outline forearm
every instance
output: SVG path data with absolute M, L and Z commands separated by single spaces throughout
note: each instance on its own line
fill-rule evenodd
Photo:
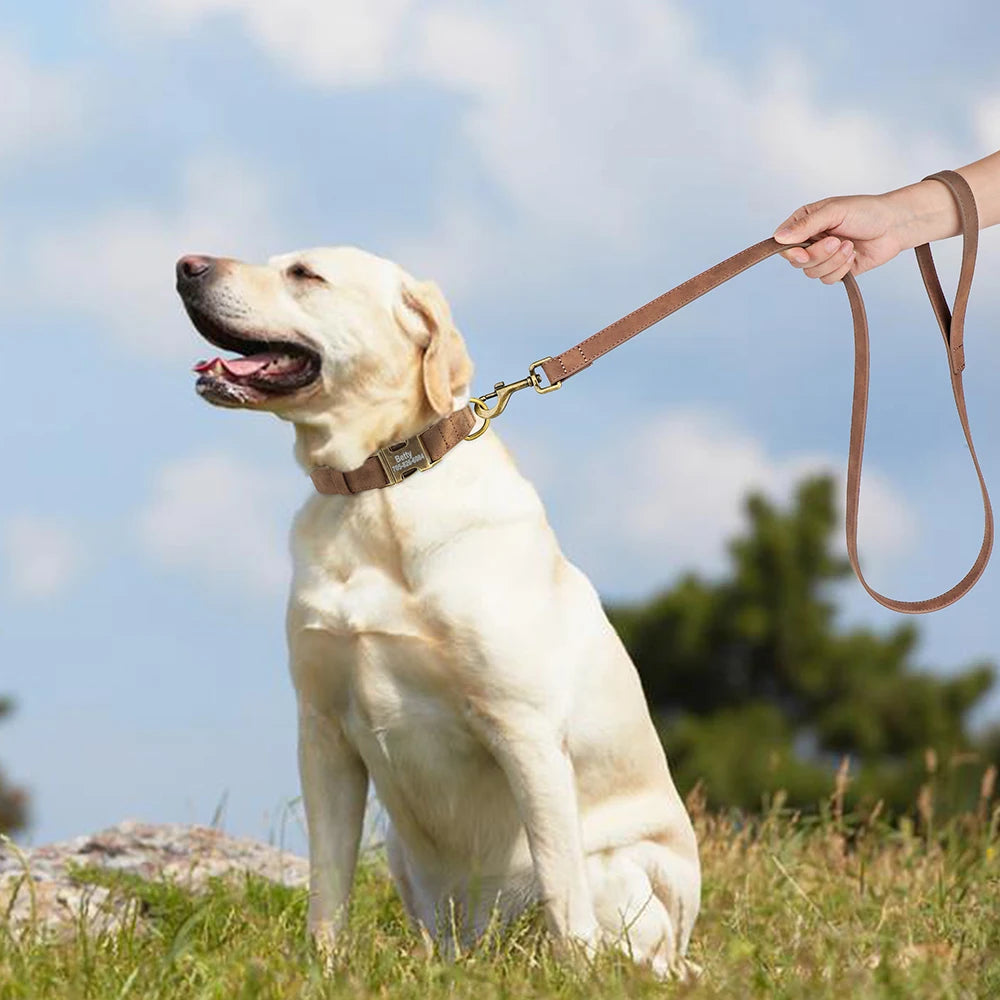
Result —
M 960 222 L 956 205 L 950 193 L 943 184 L 932 180 L 926 180 L 887 193 L 886 198 L 895 205 L 900 215 L 899 233 L 904 249 L 956 235 L 960 232 Z M 1000 150 L 971 164 L 957 170 L 969 184 L 976 198 L 981 229 L 1000 223 Z

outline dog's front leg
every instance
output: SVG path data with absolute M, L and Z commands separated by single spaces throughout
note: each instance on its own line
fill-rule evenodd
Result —
M 548 925 L 557 942 L 581 944 L 589 954 L 596 947 L 600 932 L 587 879 L 582 843 L 573 766 L 562 736 L 553 729 L 552 722 L 536 709 L 506 704 L 483 710 L 480 705 L 472 710 L 472 721 L 506 775 L 514 796 L 526 833 Z
M 347 906 L 357 860 L 367 796 L 368 776 L 364 764 L 345 738 L 338 721 L 321 713 L 300 698 L 299 707 L 299 766 L 309 839 L 310 884 L 308 922 L 309 931 L 328 958 L 332 956 L 337 935 L 346 918 Z

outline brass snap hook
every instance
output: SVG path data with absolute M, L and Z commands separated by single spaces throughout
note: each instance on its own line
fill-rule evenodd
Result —
M 484 422 L 481 426 L 466 436 L 466 440 L 473 440 L 481 436 L 488 428 L 492 420 L 503 413 L 512 395 L 525 388 L 532 387 L 539 393 L 547 393 L 560 388 L 562 381 L 556 382 L 548 386 L 542 386 L 541 377 L 535 369 L 552 358 L 546 358 L 534 363 L 530 368 L 526 377 L 509 384 L 502 382 L 495 383 L 492 391 L 481 396 L 469 398 L 476 415 Z M 496 398 L 496 404 L 491 407 L 485 401 Z

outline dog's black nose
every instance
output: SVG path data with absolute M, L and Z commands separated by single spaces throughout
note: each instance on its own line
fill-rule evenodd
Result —
M 177 279 L 179 283 L 189 283 L 204 280 L 210 275 L 214 268 L 215 258 L 203 255 L 185 255 L 178 260 L 176 267 Z

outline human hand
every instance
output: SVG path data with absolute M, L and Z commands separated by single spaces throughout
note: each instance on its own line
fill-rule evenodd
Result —
M 856 275 L 881 265 L 899 253 L 906 245 L 902 233 L 906 219 L 891 194 L 846 196 L 830 198 L 802 206 L 779 226 L 773 237 L 780 243 L 795 243 L 814 238 L 819 240 L 807 248 L 793 248 L 781 254 L 794 265 L 804 270 L 806 275 L 830 284 L 840 280 L 849 272 Z

